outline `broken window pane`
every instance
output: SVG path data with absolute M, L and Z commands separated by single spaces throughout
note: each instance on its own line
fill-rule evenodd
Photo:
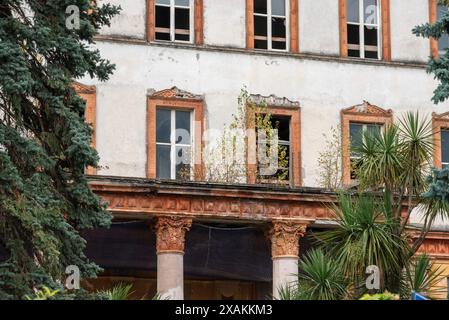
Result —
M 157 109 L 156 114 L 156 142 L 165 143 L 170 143 L 171 120 L 171 114 L 170 110 L 162 109 Z
M 285 16 L 285 0 L 271 0 L 272 2 L 272 15 Z
M 254 17 L 255 31 L 255 36 L 267 36 L 267 17 L 260 16 L 256 16 Z
M 158 6 L 156 6 L 156 19 L 155 23 L 156 29 L 156 39 L 161 40 L 170 40 L 170 7 Z
M 360 26 L 356 25 L 349 25 L 347 26 L 348 38 L 348 44 L 360 45 L 360 36 L 359 29 L 360 31 Z
M 158 179 L 170 179 L 171 177 L 171 169 L 170 152 L 171 148 L 170 146 L 162 145 L 157 145 L 156 148 L 156 175 Z
M 185 41 L 189 41 L 190 39 L 190 11 L 189 9 L 179 8 L 175 8 L 175 40 Z
M 267 0 L 254 0 L 254 12 L 257 13 L 263 14 L 267 14 Z
M 348 22 L 359 23 L 359 15 L 360 17 L 359 8 L 359 0 L 347 0 L 347 20 Z

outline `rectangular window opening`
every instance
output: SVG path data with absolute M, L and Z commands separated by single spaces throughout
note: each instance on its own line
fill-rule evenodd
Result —
M 192 133 L 192 126 L 193 112 L 172 109 L 158 108 L 156 110 L 156 177 L 159 179 L 191 180 L 193 172 L 192 157 L 193 144 Z
M 379 0 L 347 0 L 347 32 L 348 54 L 349 57 L 353 57 L 371 59 L 381 59 L 381 52 L 380 45 L 381 33 L 379 21 L 380 11 L 380 7 Z
M 156 0 L 155 7 L 155 39 L 157 40 L 181 42 L 193 42 L 193 0 Z
M 289 15 L 287 14 L 289 11 L 289 1 L 285 0 L 254 0 L 254 48 L 259 49 L 264 49 L 278 51 L 288 51 L 289 25 Z

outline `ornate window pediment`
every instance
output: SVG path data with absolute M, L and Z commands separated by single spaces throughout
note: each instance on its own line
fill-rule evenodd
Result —
M 158 91 L 157 91 L 153 89 L 148 90 L 147 96 L 151 99 L 166 99 L 197 100 L 203 100 L 204 97 L 201 95 L 194 94 L 187 91 L 181 90 L 175 86 L 171 88 Z
M 279 97 L 273 94 L 269 96 L 263 96 L 259 94 L 255 95 L 253 94 L 249 96 L 247 101 L 250 103 L 254 103 L 258 105 L 261 104 L 268 106 L 284 107 L 289 108 L 299 108 L 301 104 L 297 101 L 292 101 L 285 97 Z
M 363 103 L 358 105 L 353 106 L 342 110 L 343 115 L 344 114 L 360 114 L 380 116 L 384 116 L 391 117 L 392 115 L 392 110 L 390 109 L 386 110 L 382 108 L 375 105 L 370 104 L 368 101 L 363 101 Z
M 96 86 L 92 85 L 85 85 L 76 81 L 72 81 L 72 86 L 77 93 L 78 94 L 95 94 L 96 92 Z

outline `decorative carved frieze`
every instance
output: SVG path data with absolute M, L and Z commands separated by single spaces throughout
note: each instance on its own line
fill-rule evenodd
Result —
M 301 104 L 297 101 L 292 101 L 285 97 L 279 97 L 275 95 L 265 96 L 258 94 L 256 95 L 252 94 L 248 97 L 247 102 L 252 103 L 259 105 L 262 104 L 262 105 L 271 106 L 281 107 L 294 108 L 299 108 Z
M 272 258 L 291 257 L 299 257 L 299 240 L 306 233 L 307 223 L 299 223 L 295 221 L 273 221 L 273 224 L 269 232 L 269 236 L 271 241 L 272 247 Z
M 185 238 L 185 234 L 190 228 L 192 224 L 192 219 L 183 217 L 175 216 L 168 217 L 161 217 L 157 218 L 156 227 L 156 233 L 157 241 L 156 245 L 158 254 L 166 252 L 177 253 L 184 253 Z
M 153 99 L 180 99 L 199 100 L 203 100 L 203 96 L 201 95 L 194 94 L 187 91 L 181 90 L 175 86 L 171 88 L 159 91 L 157 91 L 153 89 L 149 89 L 147 93 L 148 97 Z

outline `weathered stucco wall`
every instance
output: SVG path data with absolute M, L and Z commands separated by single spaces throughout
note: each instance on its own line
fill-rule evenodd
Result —
M 436 107 L 429 101 L 436 84 L 423 68 L 410 68 L 394 66 L 349 63 L 333 60 L 307 60 L 294 57 L 250 54 L 242 52 L 228 52 L 169 47 L 99 42 L 98 46 L 104 56 L 117 64 L 117 70 L 108 82 L 97 84 L 97 147 L 101 157 L 101 164 L 106 167 L 98 172 L 104 174 L 144 177 L 146 165 L 146 93 L 149 88 L 160 90 L 175 86 L 194 93 L 206 95 L 206 128 L 222 129 L 223 125 L 230 122 L 232 113 L 237 110 L 237 97 L 245 84 L 249 92 L 255 94 L 283 96 L 301 102 L 302 114 L 302 153 L 304 186 L 316 186 L 318 156 L 325 142 L 322 135 L 339 124 L 340 109 L 367 101 L 387 109 L 391 108 L 398 114 L 406 110 L 420 110 L 426 113 L 448 111 L 448 104 Z
M 426 61 L 430 54 L 430 40 L 416 37 L 412 32 L 412 29 L 417 25 L 425 23 L 429 21 L 429 5 L 428 0 L 399 0 L 394 1 L 390 1 L 391 37 L 391 41 L 392 59 L 400 61 Z
M 116 16 L 112 19 L 110 27 L 104 27 L 101 32 L 102 35 L 112 35 L 143 39 L 145 38 L 146 22 L 146 0 L 98 0 L 99 5 L 105 3 L 109 3 L 115 5 L 120 5 L 122 9 L 120 15 Z
M 340 50 L 339 29 L 339 20 L 338 1 L 332 0 L 322 0 L 318 1 L 314 0 L 301 0 L 299 3 L 299 13 L 300 51 L 306 53 L 313 53 L 331 55 L 339 55 Z

